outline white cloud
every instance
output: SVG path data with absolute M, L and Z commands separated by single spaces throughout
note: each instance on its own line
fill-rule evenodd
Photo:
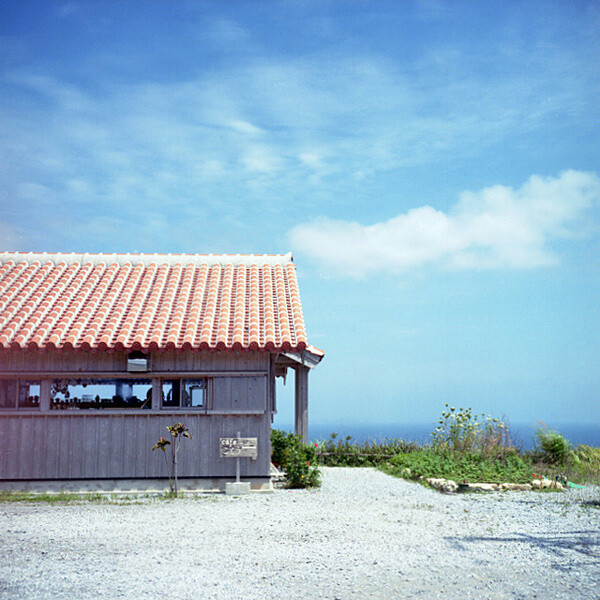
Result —
M 584 213 L 600 200 L 600 179 L 596 174 L 569 170 L 552 179 L 533 175 L 519 190 L 499 185 L 476 192 L 463 192 L 455 206 L 447 213 L 428 206 L 415 208 L 384 222 L 368 225 L 340 220 L 322 219 L 313 223 L 301 224 L 291 230 L 288 235 L 294 250 L 304 252 L 319 261 L 326 269 L 356 277 L 362 277 L 378 271 L 398 272 L 433 264 L 452 269 L 509 268 L 521 269 L 551 265 L 558 262 L 558 257 L 550 245 L 556 239 L 585 234 Z

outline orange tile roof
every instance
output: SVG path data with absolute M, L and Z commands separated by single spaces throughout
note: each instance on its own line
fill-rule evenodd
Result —
M 211 349 L 296 351 L 306 349 L 307 342 L 295 268 L 291 255 L 89 254 L 42 253 L 0 252 L 0 349 L 156 350 L 207 350 Z

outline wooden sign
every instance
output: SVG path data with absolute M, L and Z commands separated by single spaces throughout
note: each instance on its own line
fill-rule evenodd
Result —
M 257 459 L 257 438 L 220 438 L 220 456 L 233 458 L 244 457 L 248 457 L 253 459 Z

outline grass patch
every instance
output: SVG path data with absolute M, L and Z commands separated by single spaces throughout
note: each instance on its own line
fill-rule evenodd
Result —
M 127 505 L 135 505 L 146 504 L 152 501 L 166 501 L 175 499 L 174 493 L 169 492 L 154 494 L 114 494 L 59 492 L 55 493 L 40 493 L 21 491 L 10 491 L 4 490 L 0 492 L 0 503 L 17 503 L 38 504 L 65 505 L 88 504 Z M 186 496 L 197 499 L 201 496 Z
M 81 494 L 64 492 L 54 493 L 38 493 L 18 491 L 0 491 L 0 502 L 6 503 L 17 502 L 36 503 L 57 504 L 102 503 L 109 499 L 101 494 Z
M 531 481 L 531 466 L 520 457 L 516 452 L 508 454 L 500 458 L 491 458 L 475 453 L 454 453 L 439 451 L 433 448 L 423 448 L 417 451 L 397 455 L 380 467 L 384 472 L 396 476 L 411 479 L 417 479 L 431 477 L 449 479 L 459 482 L 472 483 L 478 482 L 499 483 L 526 483 Z

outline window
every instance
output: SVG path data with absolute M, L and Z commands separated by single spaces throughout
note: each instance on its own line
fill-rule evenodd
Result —
M 152 379 L 132 379 L 54 379 L 51 388 L 51 409 L 128 409 L 151 408 L 152 396 Z
M 40 404 L 40 381 L 10 379 L 0 380 L 0 409 L 38 409 Z
M 148 372 L 148 356 L 141 352 L 135 351 L 128 354 L 127 365 L 127 372 Z
M 0 408 L 7 409 L 15 409 L 16 407 L 17 391 L 16 393 L 18 381 L 16 380 L 2 380 L 0 383 Z
M 29 381 L 19 380 L 19 387 L 18 408 L 39 408 L 40 400 L 40 381 Z
M 207 393 L 208 385 L 206 377 L 199 379 L 184 379 L 164 380 L 162 384 L 162 408 L 207 408 Z

